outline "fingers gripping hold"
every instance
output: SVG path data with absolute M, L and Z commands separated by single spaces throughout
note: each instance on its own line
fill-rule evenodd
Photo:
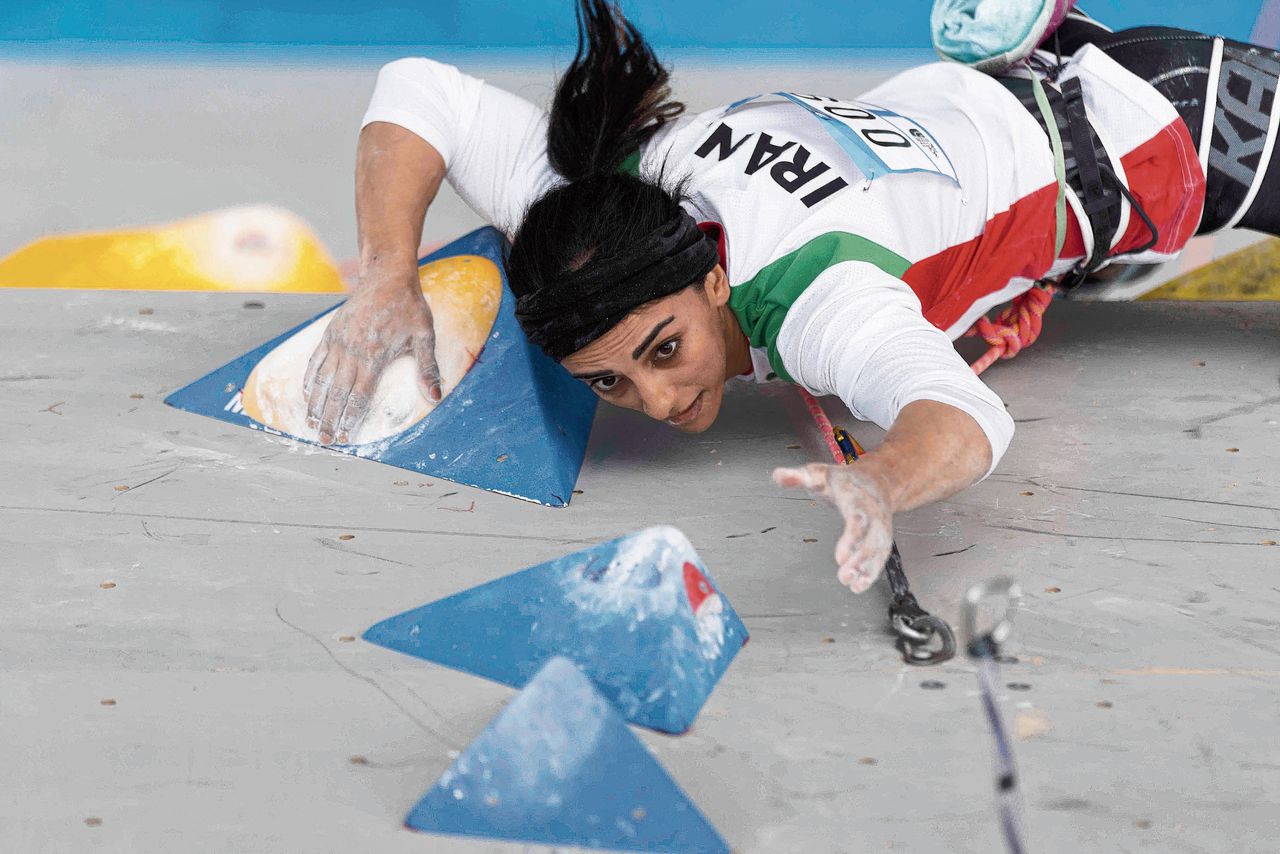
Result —
M 345 304 L 334 312 L 321 342 L 309 362 L 304 381 L 309 426 L 318 430 L 320 443 L 349 442 L 366 417 L 383 371 L 394 359 L 411 352 L 417 361 L 425 395 L 437 402 L 442 397 L 440 372 L 436 360 L 431 312 L 421 290 L 417 266 L 362 282 Z
M 337 424 L 345 408 L 357 373 L 354 361 L 348 358 L 342 361 L 334 372 L 319 422 L 319 439 L 322 444 L 330 444 L 334 441 Z
M 339 443 L 348 443 L 368 413 L 379 373 L 365 365 L 358 368 L 352 387 L 337 422 L 335 437 Z
M 310 399 L 317 376 L 329 352 L 329 344 L 327 335 L 322 338 L 320 343 L 309 359 L 307 369 L 304 377 L 303 390 L 305 395 Z
M 433 331 L 429 328 L 419 336 L 414 346 L 414 354 L 418 364 L 421 380 L 429 398 L 439 402 L 442 398 L 441 380 L 439 368 L 435 355 L 435 343 Z
M 308 374 L 304 382 L 307 396 L 307 424 L 314 428 L 318 426 L 326 405 L 329 392 L 332 384 L 333 374 L 337 359 L 330 359 L 327 344 L 323 342 L 312 357 L 308 370 Z

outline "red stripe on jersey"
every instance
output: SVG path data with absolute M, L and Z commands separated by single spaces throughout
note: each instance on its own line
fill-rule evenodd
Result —
M 1085 246 L 1080 223 L 1072 208 L 1068 206 L 1068 226 L 1062 252 L 1058 255 L 1060 259 L 1066 259 L 1083 257 L 1085 250 Z
M 1159 230 L 1159 240 L 1150 251 L 1171 254 L 1182 249 L 1197 229 L 1203 207 L 1205 194 L 1205 179 L 1194 145 L 1184 122 L 1179 118 L 1150 139 L 1121 157 L 1121 161 L 1129 189 Z M 1134 211 L 1123 237 L 1111 254 L 1137 249 L 1150 241 L 1151 233 Z
M 1053 263 L 1057 184 L 1051 184 L 1018 200 L 1009 208 L 988 220 L 981 235 L 912 264 L 902 278 L 920 298 L 925 318 L 938 327 L 945 330 L 961 318 L 979 298 L 1003 288 L 1014 278 L 1039 278 Z
M 914 263 L 903 277 L 920 299 L 926 319 L 944 331 L 958 321 L 978 299 L 1004 288 L 1014 278 L 1038 279 L 1051 267 L 1057 185 L 1050 185 L 1020 199 L 1007 210 L 988 220 L 981 235 Z M 1159 240 L 1151 251 L 1172 255 L 1184 247 L 1198 226 L 1205 195 L 1205 181 L 1194 146 L 1184 123 L 1179 119 L 1120 158 L 1131 192 L 1158 228 Z M 1124 235 L 1111 254 L 1135 250 L 1150 241 L 1150 233 L 1140 217 L 1133 213 Z M 1080 227 L 1074 215 L 1070 217 L 1061 258 L 1081 257 L 1085 249 Z

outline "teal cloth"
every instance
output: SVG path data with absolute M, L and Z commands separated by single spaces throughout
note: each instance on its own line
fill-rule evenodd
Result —
M 934 47 L 943 58 L 984 69 L 991 65 L 1007 65 L 1030 54 L 1043 35 L 1058 3 L 1053 0 L 1030 2 L 1026 0 L 935 0 L 930 21 Z

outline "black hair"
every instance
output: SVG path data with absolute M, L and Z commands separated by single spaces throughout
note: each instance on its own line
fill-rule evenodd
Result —
M 682 113 L 685 105 L 671 100 L 668 74 L 645 39 L 612 3 L 601 0 L 579 0 L 577 7 L 578 44 L 575 57 L 559 81 L 551 107 L 547 140 L 547 156 L 552 167 L 569 182 L 614 171 L 661 127 Z
M 556 280 L 591 263 L 628 256 L 643 238 L 680 216 L 685 184 L 663 187 L 663 179 L 647 180 L 620 170 L 658 130 L 682 113 L 685 105 L 671 99 L 668 73 L 641 34 L 612 3 L 601 0 L 577 0 L 578 46 L 574 59 L 558 83 L 548 120 L 547 153 L 551 166 L 566 180 L 532 203 L 515 234 L 507 260 L 508 279 L 517 298 L 556 286 Z

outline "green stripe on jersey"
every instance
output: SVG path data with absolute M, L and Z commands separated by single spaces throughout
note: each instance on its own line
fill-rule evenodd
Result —
M 637 148 L 620 163 L 616 171 L 619 173 L 638 177 L 642 156 L 641 149 Z
M 729 303 L 751 345 L 767 348 L 769 363 L 778 376 L 790 382 L 795 382 L 785 368 L 777 349 L 777 338 L 789 309 L 810 284 L 827 268 L 846 261 L 864 261 L 872 264 L 895 278 L 901 278 L 910 266 L 908 261 L 890 250 L 863 237 L 845 232 L 828 232 L 813 239 L 794 251 L 771 262 L 750 280 L 732 288 Z

